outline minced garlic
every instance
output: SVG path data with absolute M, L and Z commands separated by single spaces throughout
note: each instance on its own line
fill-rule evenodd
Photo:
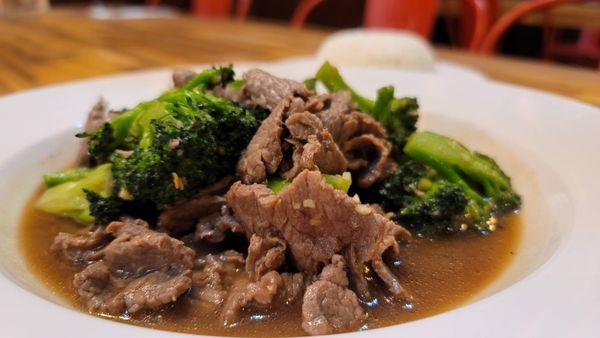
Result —
M 368 215 L 372 212 L 372 208 L 370 206 L 363 204 L 358 204 L 360 205 L 356 205 L 355 209 L 358 214 L 363 215 Z
M 311 199 L 305 199 L 303 202 L 303 206 L 307 208 L 314 208 L 316 207 L 315 202 Z

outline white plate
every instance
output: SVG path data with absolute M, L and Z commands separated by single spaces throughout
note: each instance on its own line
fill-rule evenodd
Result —
M 448 134 L 474 148 L 494 155 L 512 177 L 517 189 L 524 197 L 524 236 L 514 262 L 500 278 L 463 307 L 432 317 L 396 326 L 344 335 L 350 337 L 531 337 L 597 337 L 600 329 L 600 228 L 598 217 L 600 203 L 600 158 L 600 111 L 596 108 L 553 95 L 489 81 L 475 73 L 447 64 L 440 64 L 433 72 L 363 69 L 342 69 L 347 81 L 362 93 L 372 93 L 381 86 L 393 83 L 401 94 L 418 96 L 422 107 L 421 127 Z M 39 183 L 41 174 L 59 168 L 75 155 L 75 143 L 72 137 L 91 105 L 102 95 L 116 108 L 130 106 L 143 99 L 150 98 L 170 86 L 170 71 L 156 70 L 114 76 L 33 90 L 0 98 L 0 269 L 0 336 L 13 338 L 28 337 L 94 338 L 135 336 L 140 337 L 172 337 L 178 334 L 131 326 L 97 318 L 66 307 L 28 272 L 19 253 L 16 238 L 18 221 L 23 203 Z M 277 74 L 301 79 L 314 73 L 316 65 L 309 60 L 296 59 L 263 65 Z

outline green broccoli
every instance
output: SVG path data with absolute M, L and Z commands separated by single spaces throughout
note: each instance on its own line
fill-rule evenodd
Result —
M 92 223 L 95 219 L 90 213 L 88 200 L 86 191 L 91 191 L 99 196 L 106 197 L 111 194 L 113 182 L 111 170 L 111 164 L 104 164 L 90 170 L 82 177 L 54 185 L 45 191 L 36 203 L 36 207 L 44 211 L 69 217 L 81 223 Z
M 471 227 L 483 232 L 491 230 L 495 227 L 495 216 L 518 209 L 521 203 L 520 197 L 512 188 L 510 180 L 493 159 L 482 154 L 472 152 L 455 140 L 430 132 L 425 131 L 412 134 L 408 140 L 404 152 L 410 157 L 400 164 L 395 173 L 378 184 L 369 199 L 381 204 L 385 210 L 397 212 L 396 218 L 422 234 L 451 233 Z
M 81 203 L 81 213 L 85 209 L 85 216 L 76 218 L 85 224 L 92 221 L 103 222 L 114 219 L 119 215 L 144 204 L 146 212 L 153 214 L 178 201 L 192 196 L 200 189 L 218 181 L 222 177 L 233 174 L 239 156 L 268 112 L 264 109 L 246 109 L 236 103 L 212 94 L 206 91 L 217 85 L 225 86 L 232 83 L 234 74 L 231 67 L 206 69 L 183 86 L 166 92 L 154 100 L 143 102 L 119 115 L 96 130 L 77 135 L 89 138 L 89 153 L 95 164 L 109 164 L 111 191 L 102 193 L 84 186 L 85 192 L 80 188 L 77 194 L 86 200 Z M 77 174 L 77 170 L 46 176 L 49 185 L 69 179 Z M 61 198 L 60 194 L 53 194 L 54 198 Z
M 351 93 L 352 98 L 357 104 L 360 110 L 366 112 L 372 112 L 374 105 L 374 101 L 364 97 L 353 90 L 345 81 L 342 77 L 337 68 L 328 62 L 325 62 L 316 73 L 315 78 L 325 86 L 329 92 L 348 91 Z
M 218 84 L 225 85 L 223 79 L 233 80 L 230 68 L 213 68 L 201 73 L 181 88 L 167 92 L 154 100 L 142 103 L 105 124 L 96 132 L 84 134 L 90 138 L 90 155 L 99 163 L 112 162 L 115 181 L 115 194 L 124 199 L 153 202 L 159 210 L 179 200 L 192 196 L 199 189 L 215 182 L 222 177 L 233 173 L 235 165 L 241 153 L 266 115 L 265 110 L 249 110 L 223 98 L 208 93 L 203 90 Z
M 469 220 L 479 229 L 484 231 L 489 230 L 492 224 L 494 215 L 519 208 L 521 203 L 520 197 L 512 188 L 510 178 L 505 174 L 494 160 L 487 156 L 470 150 L 455 140 L 432 132 L 425 131 L 415 133 L 410 136 L 404 150 L 409 157 L 434 169 L 444 180 L 459 187 L 468 199 L 468 203 L 466 207 L 466 214 Z
M 361 196 L 372 202 L 380 203 L 385 210 L 396 212 L 397 219 L 411 228 L 422 234 L 430 234 L 452 232 L 460 226 L 468 200 L 460 187 L 445 180 L 437 174 L 435 170 L 413 160 L 407 160 L 398 166 L 397 170 L 390 176 L 376 185 L 370 194 L 361 191 Z
M 50 173 L 43 175 L 43 179 L 47 187 L 49 188 L 66 182 L 78 180 L 86 176 L 92 169 L 85 167 L 78 167 L 74 168 L 70 168 L 58 172 Z
M 341 190 L 347 193 L 349 190 L 352 183 L 352 178 L 349 172 L 345 172 L 341 175 L 323 174 L 321 175 L 325 181 L 336 189 Z M 291 182 L 281 177 L 277 176 L 272 176 L 267 179 L 266 185 L 270 189 L 275 193 L 279 193 L 283 189 L 288 186 Z
M 225 175 L 233 173 L 237 159 L 261 121 L 253 113 L 218 97 L 200 92 L 191 92 L 180 98 L 172 98 L 166 108 L 170 113 L 167 118 L 152 121 L 149 125 L 153 135 L 145 142 L 143 137 L 131 154 L 115 153 L 110 160 L 114 163 L 114 173 L 117 187 L 135 199 L 153 201 L 159 209 L 178 200 L 192 196 L 199 188 L 212 184 Z
M 344 80 L 341 76 L 337 68 L 326 61 L 317 72 L 316 79 L 325 85 L 329 92 L 346 91 L 350 92 L 353 100 L 361 111 L 369 113 L 381 123 L 386 129 L 390 139 L 399 151 L 394 152 L 398 154 L 405 144 L 408 136 L 416 130 L 416 123 L 418 119 L 418 104 L 416 99 L 411 97 L 397 98 L 394 97 L 394 87 L 388 86 L 379 89 L 375 101 L 366 98 L 354 91 Z
M 89 204 L 89 214 L 93 217 L 92 221 L 98 224 L 107 224 L 112 221 L 117 220 L 120 216 L 125 214 L 124 209 L 125 200 L 111 196 L 105 196 L 90 190 L 84 190 L 86 194 L 86 198 Z M 132 216 L 130 213 L 128 216 Z

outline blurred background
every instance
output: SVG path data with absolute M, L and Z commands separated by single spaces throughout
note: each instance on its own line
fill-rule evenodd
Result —
M 183 13 L 199 17 L 223 17 L 239 20 L 258 20 L 278 22 L 301 29 L 305 27 L 318 27 L 330 30 L 355 27 L 378 27 L 403 29 L 415 32 L 435 45 L 482 54 L 500 54 L 524 57 L 600 70 L 600 0 L 581 1 L 557 0 L 320 0 L 113 0 L 96 1 L 76 0 L 0 0 L 0 18 L 60 10 L 86 8 L 92 16 L 100 18 L 122 17 L 137 18 L 177 15 Z

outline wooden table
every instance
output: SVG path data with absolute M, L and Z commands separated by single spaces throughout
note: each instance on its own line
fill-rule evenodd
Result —
M 248 22 L 244 23 L 183 17 L 135 20 L 97 20 L 88 18 L 83 11 L 61 10 L 42 15 L 6 17 L 0 19 L 0 94 L 4 94 L 43 85 L 137 69 L 219 61 L 254 60 L 265 60 L 313 53 L 328 32 L 317 30 L 293 30 L 285 26 L 271 23 Z M 550 91 L 600 106 L 600 72 L 546 64 L 540 61 L 527 61 L 505 58 L 486 58 L 457 51 L 438 50 L 439 57 L 481 70 L 491 78 Z

